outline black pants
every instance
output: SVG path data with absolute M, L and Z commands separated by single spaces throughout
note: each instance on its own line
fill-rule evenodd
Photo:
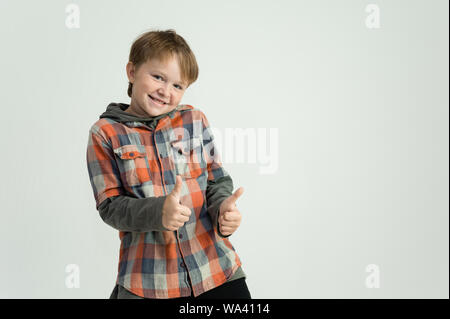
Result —
M 172 300 L 182 301 L 186 301 L 194 299 L 251 299 L 251 296 L 245 281 L 245 277 L 231 281 L 227 282 L 196 297 L 190 296 L 189 297 L 173 298 Z M 120 286 L 116 285 L 109 299 L 145 299 L 132 293 L 124 288 Z

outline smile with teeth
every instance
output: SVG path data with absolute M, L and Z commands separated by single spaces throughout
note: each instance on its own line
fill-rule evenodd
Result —
M 154 101 L 156 104 L 161 105 L 166 105 L 167 103 L 151 96 L 152 95 L 148 95 L 152 101 Z

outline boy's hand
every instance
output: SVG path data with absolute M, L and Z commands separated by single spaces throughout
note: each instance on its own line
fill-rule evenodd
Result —
M 174 188 L 170 194 L 167 197 L 164 203 L 162 211 L 162 223 L 165 228 L 171 231 L 178 230 L 182 226 L 189 220 L 189 216 L 191 215 L 191 211 L 189 207 L 180 204 L 180 196 L 182 185 L 182 179 L 178 174 L 176 177 L 176 183 Z
M 241 187 L 232 194 L 232 195 L 227 198 L 221 203 L 219 211 L 219 230 L 222 235 L 227 236 L 233 234 L 240 225 L 242 217 L 240 212 L 237 208 L 235 203 L 238 198 L 243 194 L 244 189 Z

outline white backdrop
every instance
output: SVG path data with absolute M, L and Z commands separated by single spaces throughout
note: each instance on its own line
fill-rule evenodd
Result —
M 242 225 L 230 239 L 241 258 L 253 298 L 449 298 L 448 195 L 448 1 L 377 0 L 243 1 L 195 1 L 101 0 L 45 1 L 1 0 L 0 5 L 0 53 L 2 178 L 0 197 L 1 224 L 0 251 L 0 298 L 108 298 L 115 284 L 119 251 L 118 232 L 104 223 L 96 210 L 86 164 L 88 130 L 111 101 L 129 103 L 125 68 L 131 44 L 138 35 L 151 29 L 174 29 L 188 41 L 201 67 L 198 81 L 189 88 L 182 101 L 204 111 L 217 134 L 246 129 L 240 140 L 246 142 L 253 133 L 260 142 L 251 154 L 241 152 L 236 139 L 225 168 L 232 175 L 236 189 L 242 185 L 246 189 L 238 204 L 243 215 Z M 231 152 L 222 148 L 223 158 Z M 239 162 L 236 154 L 244 155 Z

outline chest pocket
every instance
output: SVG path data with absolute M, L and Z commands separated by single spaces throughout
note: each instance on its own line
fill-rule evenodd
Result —
M 119 167 L 121 179 L 124 182 L 129 186 L 135 186 L 143 183 L 150 180 L 148 169 L 147 156 L 145 146 L 139 145 L 124 145 L 114 149 L 114 152 L 117 156 L 117 162 Z
M 181 175 L 181 177 L 186 178 L 196 178 L 202 174 L 206 169 L 206 162 L 204 158 L 203 151 L 203 147 L 201 141 L 199 137 L 193 137 L 192 139 L 186 140 L 176 140 L 168 142 L 168 151 L 169 155 L 173 161 L 175 169 L 177 175 Z

